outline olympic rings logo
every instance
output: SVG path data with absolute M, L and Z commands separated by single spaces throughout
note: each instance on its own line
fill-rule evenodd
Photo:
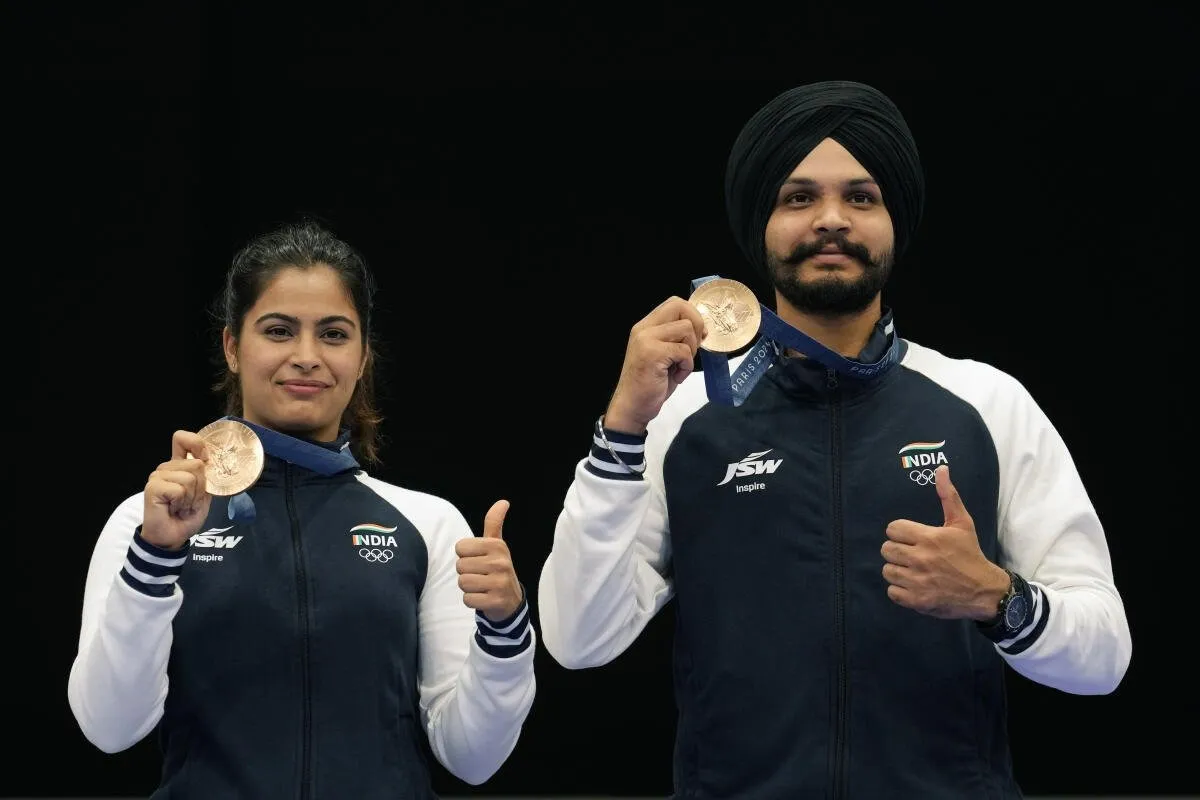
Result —
M 935 483 L 935 476 L 933 470 L 927 469 L 915 469 L 909 472 L 910 479 L 919 485 L 923 486 Z
M 379 549 L 381 548 L 364 548 L 358 549 L 358 554 L 368 562 L 388 563 L 393 557 L 393 551 L 389 548 Z

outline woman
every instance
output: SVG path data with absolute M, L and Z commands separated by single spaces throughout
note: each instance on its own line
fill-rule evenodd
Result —
M 119 504 L 99 536 L 87 575 L 78 653 L 71 668 L 67 696 L 86 738 L 105 752 L 121 752 L 157 728 L 165 760 L 156 798 L 423 798 L 434 797 L 424 749 L 460 779 L 478 785 L 493 775 L 513 750 L 535 694 L 534 639 L 524 594 L 500 531 L 508 502 L 493 504 L 478 539 L 450 502 L 374 479 L 358 463 L 377 461 L 379 416 L 373 404 L 371 334 L 373 280 L 361 255 L 316 223 L 307 222 L 272 231 L 247 244 L 232 260 L 221 305 L 227 420 L 218 424 L 247 433 L 263 451 L 261 474 L 249 490 L 231 496 L 214 470 L 217 440 L 184 430 L 173 434 L 171 458 L 152 472 L 143 490 Z

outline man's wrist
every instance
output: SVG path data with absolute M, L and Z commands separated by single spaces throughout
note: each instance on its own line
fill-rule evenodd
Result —
M 586 469 L 596 475 L 608 478 L 628 480 L 641 480 L 646 467 L 645 456 L 645 435 L 637 435 L 619 432 L 606 427 L 603 416 L 596 420 L 593 426 L 592 444 L 586 464 Z
M 989 573 L 989 577 L 980 594 L 978 607 L 971 617 L 982 625 L 997 624 L 1003 612 L 1002 604 L 1013 589 L 1013 582 L 1010 573 L 1003 568 L 993 564 Z
M 601 418 L 601 423 L 605 430 L 630 436 L 642 436 L 646 434 L 647 426 L 629 416 L 623 414 L 619 410 L 614 412 L 610 408 Z
M 976 624 L 981 633 L 990 640 L 999 644 L 1017 639 L 1031 626 L 1044 625 L 1044 611 L 1039 615 L 1037 599 L 1034 590 L 1022 576 L 1006 568 L 1005 572 L 1010 582 L 1009 589 L 999 603 L 998 612 L 992 618 L 977 621 Z M 1039 623 L 1039 616 L 1043 622 Z

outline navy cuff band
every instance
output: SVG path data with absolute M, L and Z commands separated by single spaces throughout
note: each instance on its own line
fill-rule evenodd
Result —
M 144 594 L 161 597 L 170 596 L 187 560 L 190 542 L 179 550 L 168 550 L 155 546 L 141 537 L 142 528 L 140 524 L 135 530 L 125 561 L 119 573 L 122 579 L 132 588 Z
M 646 435 L 636 435 L 614 431 L 603 426 L 598 419 L 593 428 L 592 444 L 585 467 L 588 471 L 602 477 L 620 480 L 641 480 L 646 466 L 644 455 Z
M 530 633 L 529 607 L 524 586 L 522 585 L 522 602 L 515 612 L 504 620 L 493 622 L 477 610 L 475 616 L 477 629 L 475 635 L 476 640 L 483 650 L 493 656 L 503 658 L 512 656 L 523 651 L 529 647 L 532 640 Z

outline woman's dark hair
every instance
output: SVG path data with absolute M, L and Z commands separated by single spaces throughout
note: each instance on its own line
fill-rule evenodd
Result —
M 349 293 L 361 321 L 365 366 L 342 418 L 342 427 L 350 427 L 352 451 L 360 461 L 377 464 L 379 459 L 381 415 L 375 403 L 374 376 L 374 348 L 371 335 L 371 316 L 375 283 L 366 261 L 359 252 L 316 221 L 307 219 L 287 224 L 253 238 L 236 253 L 227 274 L 224 288 L 214 309 L 214 316 L 219 329 L 228 327 L 235 340 L 240 339 L 246 315 L 275 276 L 285 268 L 309 268 L 323 264 L 334 270 Z M 222 354 L 219 363 L 219 378 L 213 389 L 224 397 L 226 415 L 241 415 L 243 401 L 239 379 L 228 367 Z

